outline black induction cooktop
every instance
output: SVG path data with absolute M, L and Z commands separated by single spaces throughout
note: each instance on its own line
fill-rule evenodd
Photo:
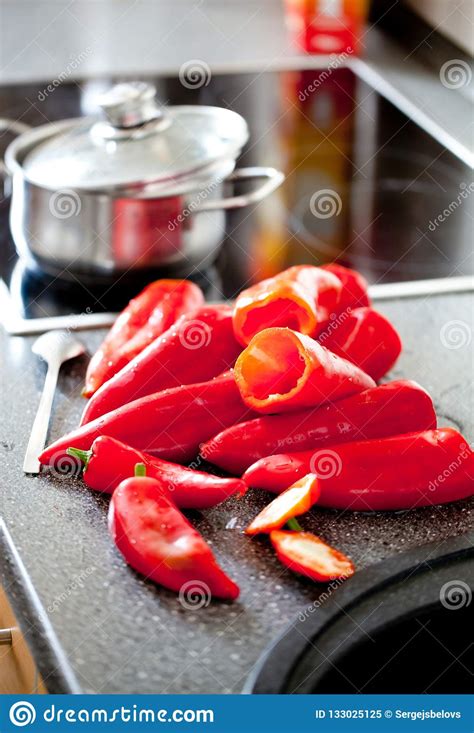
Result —
M 471 233 L 474 196 L 470 198 L 470 170 L 347 68 L 338 68 L 322 80 L 319 70 L 214 75 L 208 84 L 194 90 L 183 86 L 176 78 L 153 78 L 161 101 L 172 104 L 203 104 L 229 107 L 246 117 L 251 137 L 238 163 L 242 165 L 274 165 L 286 172 L 286 181 L 276 193 L 253 209 L 229 212 L 225 238 L 215 262 L 207 261 L 192 274 L 211 298 L 234 296 L 242 287 L 295 263 L 321 263 L 332 259 L 357 268 L 373 283 L 469 275 L 474 270 Z M 26 318 L 65 313 L 119 309 L 154 273 L 130 274 L 119 283 L 65 282 L 28 269 L 17 257 L 8 226 L 9 199 L 6 195 L 0 204 L 0 275 L 9 285 L 14 311 Z M 90 113 L 94 91 L 117 80 L 63 84 L 41 102 L 37 101 L 40 87 L 30 85 L 0 88 L 0 116 L 19 119 L 32 125 Z M 11 138 L 7 133 L 0 134 L 0 151 L 4 150 Z

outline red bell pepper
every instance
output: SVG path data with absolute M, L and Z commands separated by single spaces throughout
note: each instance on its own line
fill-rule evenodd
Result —
M 474 494 L 474 454 L 464 437 L 451 427 L 379 439 L 349 443 L 299 453 L 274 455 L 258 461 L 246 471 L 243 477 L 248 486 L 257 487 L 278 493 L 310 471 L 318 476 L 321 492 L 318 504 L 325 507 L 357 511 L 378 510 L 403 510 L 419 507 L 446 503 L 466 498 Z
M 356 308 L 343 317 L 337 318 L 318 334 L 318 342 L 339 356 L 355 364 L 377 381 L 383 377 L 393 366 L 400 354 L 402 349 L 401 340 L 396 330 L 386 318 L 371 308 Z
M 317 476 L 310 473 L 297 481 L 278 496 L 264 508 L 245 530 L 246 534 L 253 535 L 260 533 L 268 533 L 281 527 L 294 517 L 306 513 L 317 502 L 320 492 Z
M 436 416 L 432 400 L 428 393 L 414 381 L 400 380 L 375 387 L 318 408 L 281 415 L 262 416 L 227 428 L 202 446 L 201 453 L 210 462 L 235 475 L 239 475 L 254 462 L 261 458 L 288 450 L 303 450 L 321 448 L 328 445 L 364 439 L 380 438 L 410 432 L 432 429 L 436 427 Z
M 138 463 L 135 477 L 126 479 L 117 488 L 111 498 L 109 510 L 109 529 L 116 545 L 128 564 L 146 577 L 178 593 L 185 600 L 188 595 L 192 600 L 198 594 L 204 597 L 206 604 L 213 597 L 233 600 L 239 596 L 239 588 L 219 566 L 210 548 L 201 536 L 162 491 L 162 484 L 158 480 L 144 476 L 145 467 Z
M 332 402 L 347 396 L 375 386 L 373 379 L 350 362 L 337 356 L 309 337 L 286 328 L 269 328 L 257 334 L 238 358 L 235 367 L 235 378 L 243 399 L 249 407 L 261 413 L 286 412 L 314 406 L 327 402 Z
M 135 298 L 131 301 L 118 317 L 111 329 L 89 363 L 83 395 L 89 397 L 105 382 L 125 365 L 158 336 L 165 332 L 181 315 L 200 306 L 204 301 L 203 293 L 198 286 L 188 280 L 157 280 L 149 285 Z
M 210 381 L 191 385 L 186 385 L 147 396 L 129 403 L 75 430 L 53 443 L 43 451 L 39 459 L 42 464 L 56 466 L 67 453 L 67 448 L 73 446 L 81 450 L 89 450 L 94 440 L 102 435 L 108 435 L 141 450 L 147 451 L 167 460 L 185 463 L 190 461 L 197 455 L 200 445 L 223 428 L 249 416 L 249 409 L 243 404 L 231 371 Z
M 337 308 L 337 313 L 339 313 L 360 307 L 370 306 L 370 299 L 368 293 L 368 283 L 361 274 L 354 270 L 335 263 L 324 265 L 320 268 L 336 275 L 341 282 L 342 286 L 342 290 L 339 302 Z
M 337 579 L 345 579 L 354 574 L 355 569 L 351 560 L 339 551 L 331 547 L 318 537 L 308 532 L 280 531 L 276 530 L 271 532 L 270 539 L 280 561 L 290 569 L 318 582 L 326 582 Z
M 310 265 L 293 266 L 271 278 L 266 279 L 241 292 L 235 303 L 233 321 L 236 338 L 244 345 L 248 344 L 254 335 L 263 329 L 275 326 L 289 327 L 306 334 L 313 334 L 321 321 L 326 321 L 337 306 L 342 288 L 340 280 L 332 273 Z
M 96 392 L 85 408 L 81 423 L 84 424 L 131 401 L 162 390 L 182 385 L 208 380 L 228 369 L 233 365 L 241 349 L 233 334 L 232 323 L 232 309 L 226 305 L 206 305 L 182 317 L 167 331 L 156 339 Z
M 112 493 L 119 483 L 134 474 L 134 468 L 137 463 L 143 463 L 146 467 L 147 475 L 160 481 L 163 490 L 178 507 L 186 509 L 203 509 L 215 506 L 236 493 L 243 494 L 246 490 L 246 485 L 242 480 L 233 478 L 222 478 L 166 461 L 135 449 L 108 436 L 101 436 L 94 441 L 89 451 L 82 451 L 72 447 L 67 449 L 67 453 L 84 463 L 83 478 L 87 486 L 97 491 Z

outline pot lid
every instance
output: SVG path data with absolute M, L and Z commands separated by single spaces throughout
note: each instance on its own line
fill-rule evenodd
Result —
M 100 105 L 104 113 L 104 119 L 79 118 L 35 146 L 24 158 L 23 169 L 28 179 L 35 184 L 52 189 L 68 188 L 81 190 L 102 191 L 141 188 L 148 184 L 169 184 L 171 195 L 174 182 L 179 182 L 182 189 L 183 178 L 191 178 L 219 159 L 235 159 L 248 138 L 247 124 L 239 114 L 223 108 L 203 106 L 179 106 L 161 107 L 156 103 L 154 86 L 140 82 L 116 85 L 100 99 Z

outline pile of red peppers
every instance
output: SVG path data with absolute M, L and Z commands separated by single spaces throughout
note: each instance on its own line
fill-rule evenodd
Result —
M 319 582 L 348 577 L 354 573 L 353 561 L 312 533 L 303 530 L 296 518 L 315 506 L 354 511 L 404 510 L 463 499 L 474 494 L 474 454 L 464 437 L 452 428 L 438 428 L 432 398 L 416 381 L 400 380 L 377 384 L 396 363 L 402 348 L 400 337 L 389 321 L 371 307 L 366 281 L 359 273 L 336 264 L 321 267 L 295 266 L 242 292 L 233 304 L 207 305 L 200 288 L 188 280 L 158 280 L 147 287 L 123 311 L 88 366 L 84 395 L 90 397 L 79 427 L 44 450 L 39 461 L 54 468 L 68 456 L 82 466 L 84 481 L 91 489 L 111 494 L 108 525 L 117 547 L 129 564 L 146 577 L 178 593 L 189 583 L 210 597 L 234 600 L 240 590 L 219 565 L 211 549 L 180 510 L 210 508 L 233 496 L 240 496 L 250 487 L 277 495 L 247 527 L 246 535 L 267 534 L 279 560 L 295 572 Z M 196 469 L 204 460 L 227 472 L 225 478 Z

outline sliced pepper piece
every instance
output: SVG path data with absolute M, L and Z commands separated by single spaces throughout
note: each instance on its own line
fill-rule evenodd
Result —
M 442 504 L 466 498 L 474 494 L 474 454 L 463 435 L 451 428 L 441 428 L 385 438 L 330 446 L 315 450 L 275 455 L 259 460 L 246 471 L 243 477 L 248 486 L 257 487 L 278 493 L 310 471 L 318 476 L 321 493 L 318 504 L 325 507 L 357 511 L 380 510 L 405 510 L 417 507 Z
M 178 280 L 162 279 L 149 284 L 136 298 L 132 299 L 126 308 L 120 314 L 99 348 L 89 363 L 83 395 L 89 397 L 105 382 L 130 361 L 158 336 L 165 332 L 181 315 L 200 306 L 204 301 L 204 296 L 200 288 L 190 280 Z
M 343 318 L 336 319 L 318 334 L 318 342 L 339 356 L 346 359 L 360 367 L 376 381 L 382 378 L 393 366 L 401 353 L 402 347 L 400 336 L 390 322 L 381 314 L 369 307 L 354 309 Z
M 207 602 L 213 597 L 233 600 L 239 596 L 239 588 L 219 566 L 210 548 L 201 536 L 174 505 L 162 490 L 162 484 L 155 479 L 141 475 L 146 468 L 138 463 L 136 476 L 121 482 L 111 497 L 109 509 L 109 530 L 116 545 L 129 565 L 146 577 L 172 590 L 184 594 L 199 594 L 205 597 Z
M 241 475 L 251 464 L 260 459 L 287 450 L 303 450 L 321 448 L 325 445 L 344 443 L 356 440 L 377 438 L 436 428 L 436 415 L 432 400 L 428 393 L 414 381 L 400 380 L 375 387 L 318 408 L 280 415 L 263 416 L 231 426 L 215 436 L 201 448 L 201 453 L 210 462 L 235 475 Z
M 93 396 L 87 405 L 82 417 L 81 424 L 85 424 L 127 403 L 153 393 L 182 385 L 208 380 L 232 367 L 241 349 L 233 334 L 232 321 L 232 310 L 228 305 L 206 305 L 181 317 L 171 328 L 157 338 L 121 370 L 105 383 Z
M 166 461 L 135 449 L 109 436 L 101 436 L 94 441 L 89 451 L 82 451 L 73 447 L 67 449 L 67 454 L 78 459 L 84 464 L 83 478 L 88 488 L 107 493 L 112 493 L 120 482 L 133 475 L 135 464 L 140 463 L 145 465 L 147 475 L 160 481 L 163 489 L 169 497 L 178 507 L 186 509 L 203 509 L 215 506 L 233 495 L 245 493 L 247 487 L 241 479 L 231 478 L 222 478 Z
M 332 263 L 321 266 L 321 269 L 328 271 L 335 275 L 341 281 L 342 289 L 341 294 L 337 308 L 337 313 L 360 307 L 370 306 L 370 299 L 368 293 L 368 284 L 364 277 L 358 272 L 354 270 L 335 263 Z
M 280 561 L 290 569 L 317 582 L 325 582 L 337 579 L 345 579 L 353 575 L 355 571 L 354 565 L 351 560 L 342 553 L 330 546 L 321 539 L 312 533 L 275 530 L 270 533 L 270 539 Z
M 235 335 L 241 344 L 247 345 L 255 334 L 266 328 L 276 326 L 293 328 L 305 334 L 313 334 L 320 322 L 327 320 L 336 309 L 342 288 L 341 281 L 332 273 L 310 265 L 291 267 L 275 276 L 264 280 L 241 292 L 235 303 L 233 322 Z
M 260 533 L 267 533 L 280 528 L 291 519 L 307 512 L 318 500 L 320 492 L 317 476 L 310 473 L 297 481 L 282 493 L 263 509 L 245 530 L 246 534 L 253 535 Z
M 235 367 L 235 378 L 243 399 L 248 406 L 260 413 L 285 412 L 315 406 L 327 402 L 334 402 L 344 397 L 376 386 L 372 378 L 350 362 L 337 356 L 308 336 L 296 332 L 286 328 L 269 328 L 257 334 L 237 359 Z
M 107 435 L 122 441 L 137 449 L 151 452 L 166 460 L 182 463 L 190 462 L 198 453 L 200 445 L 224 427 L 250 416 L 249 410 L 242 401 L 232 373 L 228 372 L 210 381 L 170 389 L 135 400 L 82 426 L 56 441 L 44 450 L 39 459 L 42 464 L 56 466 L 67 454 L 67 450 L 71 445 L 81 450 L 89 450 L 94 440 L 102 435 Z

